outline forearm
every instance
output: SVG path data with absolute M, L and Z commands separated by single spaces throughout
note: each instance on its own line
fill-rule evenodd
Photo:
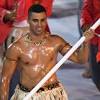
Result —
M 89 43 L 84 42 L 79 49 L 79 51 L 78 58 L 80 63 L 86 63 L 88 61 L 89 51 Z
M 0 8 L 0 23 L 4 23 L 3 20 L 4 16 L 10 11 L 5 10 L 7 9 Z
M 88 52 L 89 54 L 88 50 L 89 52 L 89 47 L 87 43 L 86 44 L 84 43 L 71 55 L 72 56 L 68 59 L 76 63 L 78 63 L 82 64 L 87 62 L 88 58 Z
M 10 9 L 9 11 L 9 7 L 8 9 L 5 1 L 4 3 L 5 0 L 3 2 L 3 4 L 1 0 L 0 5 L 0 23 L 6 23 L 4 21 L 4 17 L 8 14 L 12 13 Z
M 1 93 L 0 93 L 0 100 L 8 100 L 8 96 L 7 93 L 4 92 L 4 93 L 2 91 L 0 91 Z M 5 93 L 5 94 L 4 93 Z
M 10 12 L 6 5 L 6 0 L 1 0 L 0 3 L 0 23 L 3 23 L 3 19 L 6 14 Z
M 2 82 L 0 88 L 0 100 L 8 100 L 9 89 L 9 85 L 8 87 L 7 82 Z

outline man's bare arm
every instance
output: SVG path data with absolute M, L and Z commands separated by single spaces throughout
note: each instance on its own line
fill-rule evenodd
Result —
M 1 80 L 0 89 L 0 100 L 8 100 L 9 91 L 9 87 L 11 79 L 16 69 L 16 67 L 18 56 L 18 50 L 16 49 L 17 48 L 12 46 L 10 49 L 8 49 L 5 60 L 4 61 L 2 72 Z
M 84 32 L 84 36 L 86 37 L 85 41 L 82 46 L 81 46 L 70 56 L 69 60 L 70 60 L 77 63 L 86 63 L 87 61 L 86 60 L 88 57 L 88 51 L 87 53 L 88 45 L 88 41 L 93 38 L 94 34 L 93 30 L 88 30 Z M 63 55 L 68 52 L 68 50 L 72 47 L 67 43 L 65 43 L 64 39 L 62 42 L 62 46 L 64 44 L 66 45 L 62 47 L 64 48 L 61 49 L 61 54 L 63 54 Z M 85 53 L 85 54 L 84 55 L 84 53 Z
M 9 87 L 10 81 L 14 72 L 16 68 L 16 61 L 11 61 L 8 59 L 6 59 L 4 63 L 3 69 L 2 72 L 2 76 L 0 88 L 0 100 L 8 100 L 9 91 Z

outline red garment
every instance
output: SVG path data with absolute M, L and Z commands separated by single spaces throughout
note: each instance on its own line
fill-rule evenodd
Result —
M 3 24 L 0 24 L 0 45 L 2 45 L 2 44 L 8 36 L 12 28 L 12 26 Z
M 100 0 L 83 0 L 83 4 L 81 16 L 80 22 L 82 28 L 83 25 L 91 25 L 97 21 L 100 17 Z M 90 42 L 90 43 L 94 45 L 97 45 L 98 47 L 99 53 L 100 51 L 100 37 L 94 36 L 93 40 L 92 38 Z M 98 34 L 100 34 L 100 27 L 99 27 L 94 31 Z
M 18 7 L 16 12 L 17 12 L 16 18 L 16 22 L 19 22 L 24 20 L 27 19 L 28 11 L 29 7 L 33 4 L 34 4 L 35 0 L 0 0 L 0 44 L 2 44 L 5 40 L 10 32 L 12 28 L 12 25 L 10 24 L 4 24 L 3 22 L 3 18 L 7 12 L 8 11 L 13 10 L 15 5 L 15 1 L 17 1 L 19 6 Z M 52 11 L 52 6 L 53 0 L 39 0 L 42 2 L 40 4 L 44 6 L 46 8 L 47 12 L 47 16 L 50 16 Z
M 20 2 L 21 4 L 19 5 L 22 5 L 18 7 L 17 12 L 17 17 L 18 21 L 20 21 L 27 18 L 28 12 L 29 7 L 33 4 L 34 4 L 35 0 L 18 0 L 22 2 Z M 40 4 L 45 7 L 47 14 L 47 16 L 50 16 L 52 12 L 52 8 L 53 0 L 40 0 Z
M 50 16 L 52 13 L 52 5 L 54 0 L 39 0 L 41 1 L 41 5 L 45 7 L 46 8 L 47 16 Z

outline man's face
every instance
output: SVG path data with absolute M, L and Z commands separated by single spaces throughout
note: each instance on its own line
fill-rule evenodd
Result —
M 46 28 L 47 22 L 47 17 L 45 12 L 40 12 L 42 13 L 32 13 L 32 14 L 28 20 L 30 27 L 31 31 L 36 35 L 38 35 L 44 33 Z

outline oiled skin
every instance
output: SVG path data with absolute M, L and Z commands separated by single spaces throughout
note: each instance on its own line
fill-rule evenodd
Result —
M 63 56 L 71 47 L 65 40 L 60 37 L 56 35 L 52 35 L 45 30 L 47 25 L 47 19 L 45 11 L 40 13 L 32 13 L 28 20 L 30 26 L 29 33 L 26 34 L 19 39 L 11 45 L 7 51 L 7 52 L 3 67 L 2 74 L 0 89 L 0 100 L 8 100 L 9 91 L 9 87 L 11 79 L 17 67 L 19 67 L 20 73 L 20 83 L 24 85 L 26 87 L 31 90 L 49 71 L 57 62 L 57 57 L 58 53 L 61 53 Z M 72 61 L 80 63 L 80 61 L 84 60 L 84 52 L 82 57 L 80 57 L 76 51 L 70 58 Z M 54 83 L 58 81 L 56 74 L 55 74 L 43 85 L 48 85 Z M 91 35 L 89 35 L 86 33 L 87 38 Z M 83 52 L 85 49 L 84 47 L 84 49 Z

